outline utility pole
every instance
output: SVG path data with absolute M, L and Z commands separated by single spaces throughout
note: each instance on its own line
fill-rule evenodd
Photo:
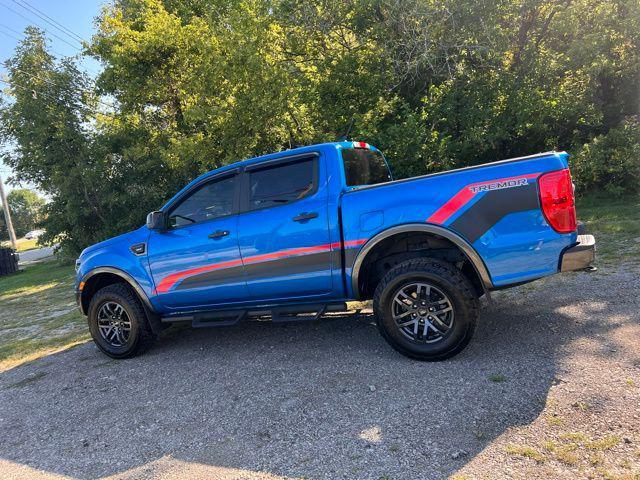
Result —
M 0 175 L 0 199 L 2 203 L 4 211 L 5 221 L 6 225 L 12 245 L 14 250 L 17 250 L 17 242 L 10 214 L 8 201 L 4 191 L 3 181 Z

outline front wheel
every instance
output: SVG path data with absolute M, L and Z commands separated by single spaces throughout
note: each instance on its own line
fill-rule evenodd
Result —
M 91 300 L 87 316 L 90 332 L 95 343 L 102 352 L 113 358 L 121 359 L 131 357 L 141 353 L 149 348 L 153 343 L 156 337 L 152 332 L 143 307 L 140 301 L 128 285 L 121 283 L 116 283 L 100 289 Z
M 451 264 L 436 259 L 413 259 L 401 263 L 390 270 L 379 283 L 374 294 L 374 311 L 376 315 L 378 327 L 382 335 L 393 348 L 404 355 L 418 360 L 429 361 L 443 360 L 452 357 L 464 349 L 471 339 L 476 325 L 479 308 L 478 298 L 473 287 L 467 278 Z

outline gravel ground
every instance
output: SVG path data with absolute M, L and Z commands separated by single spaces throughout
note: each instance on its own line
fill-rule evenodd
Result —
M 147 355 L 127 361 L 111 361 L 89 343 L 0 373 L 0 478 L 183 478 L 246 479 L 303 478 L 336 479 L 541 478 L 640 478 L 640 278 L 640 266 L 621 269 L 558 276 L 494 295 L 495 305 L 485 308 L 475 339 L 461 355 L 442 363 L 418 363 L 396 354 L 380 337 L 369 314 L 336 318 L 317 324 L 283 325 L 256 323 L 215 330 L 170 329 Z

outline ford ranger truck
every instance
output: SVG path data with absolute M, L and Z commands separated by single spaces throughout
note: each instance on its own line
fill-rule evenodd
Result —
M 90 332 L 98 348 L 113 358 L 126 358 L 145 351 L 168 323 L 188 321 L 195 327 L 235 324 L 246 319 L 271 317 L 273 321 L 317 320 L 328 312 L 345 311 L 347 300 L 372 300 L 379 331 L 391 346 L 404 355 L 421 360 L 443 360 L 460 352 L 469 343 L 478 319 L 479 299 L 494 290 L 518 285 L 557 273 L 590 268 L 595 256 L 595 237 L 578 232 L 572 184 L 566 152 L 549 152 L 395 181 L 380 150 L 363 142 L 342 142 L 314 145 L 245 160 L 202 175 L 182 189 L 159 210 L 148 214 L 146 226 L 86 248 L 77 261 L 76 295 L 80 311 L 87 316 Z

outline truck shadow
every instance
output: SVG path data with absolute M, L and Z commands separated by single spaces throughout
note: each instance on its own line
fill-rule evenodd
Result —
M 109 360 L 88 344 L 0 374 L 0 430 L 0 464 L 19 466 L 80 478 L 114 475 L 133 479 L 179 472 L 186 476 L 249 478 L 261 471 L 266 477 L 351 478 L 443 478 L 455 472 L 507 429 L 532 422 L 543 410 L 549 389 L 562 373 L 564 359 L 576 341 L 586 336 L 597 341 L 605 356 L 617 347 L 609 332 L 626 323 L 638 323 L 637 304 L 612 301 L 610 294 L 617 277 L 581 274 L 557 278 L 497 295 L 495 306 L 485 309 L 474 341 L 460 356 L 441 363 L 418 363 L 396 354 L 380 337 L 371 316 L 363 315 L 309 324 L 279 326 L 268 323 L 252 323 L 216 330 L 173 329 L 166 332 L 154 349 L 142 357 L 122 362 Z

